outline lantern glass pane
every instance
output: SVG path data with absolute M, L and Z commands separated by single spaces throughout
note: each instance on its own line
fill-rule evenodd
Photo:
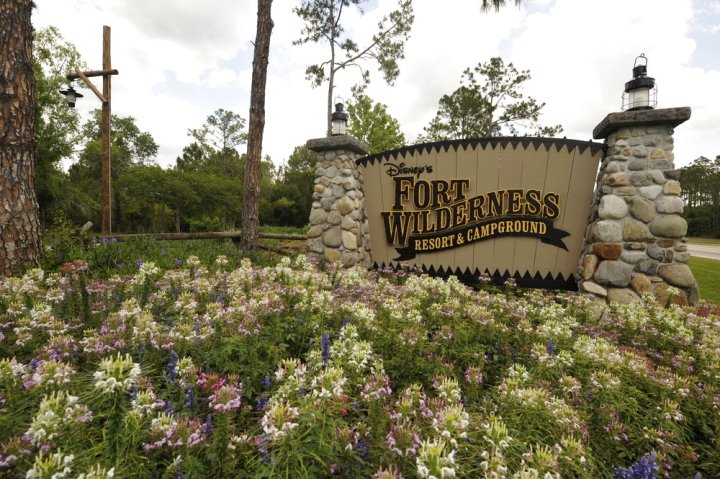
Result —
M 629 107 L 632 108 L 642 107 L 649 106 L 649 89 L 644 88 L 642 89 L 634 90 L 629 92 Z
M 344 120 L 333 120 L 332 124 L 332 128 L 333 134 L 338 135 L 342 135 L 346 134 L 346 130 L 347 126 Z

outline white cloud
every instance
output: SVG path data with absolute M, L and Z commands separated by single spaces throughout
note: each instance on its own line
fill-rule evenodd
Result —
M 608 113 L 619 110 L 623 85 L 631 76 L 632 61 L 642 52 L 649 58 L 649 74 L 658 80 L 659 107 L 692 106 L 692 119 L 676 129 L 676 163 L 680 166 L 701 155 L 712 156 L 719 153 L 720 95 L 716 94 L 720 71 L 692 62 L 696 46 L 692 36 L 699 28 L 712 29 L 717 2 L 682 0 L 544 0 L 527 5 L 531 10 L 509 6 L 498 12 L 481 13 L 479 0 L 457 0 L 450 2 L 415 0 L 415 22 L 395 86 L 388 86 L 372 65 L 369 96 L 388 105 L 390 113 L 397 117 L 409 140 L 413 140 L 434 115 L 440 97 L 457 89 L 462 71 L 496 55 L 533 75 L 524 92 L 547 104 L 542 121 L 547 124 L 562 123 L 569 138 L 590 139 L 592 128 Z M 34 26 L 57 25 L 68 41 L 76 44 L 91 70 L 100 67 L 103 23 L 112 26 L 113 65 L 121 74 L 113 79 L 114 113 L 135 116 L 143 129 L 151 132 L 161 146 L 160 163 L 169 166 L 187 143 L 186 129 L 199 126 L 212 111 L 221 107 L 248 117 L 253 47 L 256 19 L 256 2 L 223 0 L 155 0 L 142 2 L 126 0 L 37 0 Z M 314 90 L 304 76 L 305 67 L 328 57 L 326 45 L 292 45 L 303 25 L 292 9 L 300 0 L 273 4 L 273 28 L 267 89 L 264 151 L 277 163 L 287 158 L 294 147 L 325 133 L 326 85 Z M 360 44 L 370 38 L 380 17 L 397 5 L 396 0 L 377 0 L 363 17 L 352 8 L 346 12 L 345 28 Z M 339 74 L 335 94 L 347 98 L 360 76 L 352 70 Z M 92 98 L 85 98 L 79 109 L 97 108 Z

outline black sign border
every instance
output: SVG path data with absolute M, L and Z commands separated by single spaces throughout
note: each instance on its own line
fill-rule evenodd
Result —
M 509 278 L 513 278 L 518 287 L 574 291 L 578 290 L 577 278 L 573 274 L 567 279 L 561 273 L 555 276 L 548 272 L 544 277 L 537 271 L 533 276 L 527 271 L 523 273 L 516 271 L 511 273 L 507 270 L 501 272 L 497 269 L 492 272 L 487 269 L 483 271 L 476 269 L 472 271 L 467 267 L 464 271 L 458 267 L 454 268 L 441 266 L 437 269 L 433 266 L 417 265 L 410 266 L 406 265 L 389 263 L 389 264 L 374 262 L 369 269 L 380 270 L 389 268 L 396 272 L 402 270 L 410 270 L 436 277 L 447 278 L 454 275 L 462 282 L 470 286 L 482 284 L 479 278 L 485 274 L 491 284 L 503 286 Z
M 605 151 L 605 144 L 591 141 L 584 141 L 542 137 L 491 137 L 487 138 L 474 138 L 425 143 L 421 143 L 382 152 L 357 159 L 355 164 L 362 166 L 373 165 L 378 162 L 396 160 L 401 156 L 406 156 L 418 153 L 446 152 L 450 150 L 457 151 L 461 148 L 465 150 L 478 147 L 485 148 L 489 145 L 493 149 L 498 146 L 505 148 L 511 144 L 515 150 L 519 146 L 526 150 L 532 145 L 537 149 L 542 145 L 549 151 L 553 145 L 559 152 L 564 146 L 569 152 L 576 148 L 581 155 L 589 148 L 592 156 Z

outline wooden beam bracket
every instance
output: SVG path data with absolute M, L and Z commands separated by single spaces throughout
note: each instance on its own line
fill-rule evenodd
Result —
M 106 103 L 107 101 L 106 97 L 103 95 L 87 77 L 83 72 L 78 71 L 77 74 L 79 79 L 81 79 L 94 93 L 102 103 Z
M 87 77 L 94 77 L 112 75 L 118 75 L 119 73 L 117 69 L 111 69 L 107 70 L 94 70 L 82 72 L 77 71 L 70 73 L 66 75 L 66 79 L 70 81 L 76 79 L 80 78 L 80 74 L 81 74 Z

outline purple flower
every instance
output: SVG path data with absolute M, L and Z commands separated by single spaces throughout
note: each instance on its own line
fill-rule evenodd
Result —
M 106 245 L 110 243 L 110 239 L 106 237 L 103 238 L 103 243 Z
M 130 396 L 131 402 L 134 402 L 136 400 L 137 396 L 138 389 L 137 388 L 134 384 L 130 389 Z
M 138 267 L 142 265 L 143 264 L 143 260 L 139 259 L 135 261 L 137 262 L 136 263 Z
M 613 479 L 655 479 L 655 471 L 657 468 L 654 452 L 651 452 L 640 459 L 629 467 L 627 468 L 620 467 L 616 468 L 613 474 Z
M 160 253 L 161 255 L 165 255 L 167 254 L 167 250 L 164 248 L 162 248 Z
M 168 399 L 165 403 L 164 412 L 166 412 L 168 414 L 173 414 L 174 412 L 174 410 L 171 401 Z
M 548 339 L 546 345 L 547 353 L 552 356 L 553 355 L 555 354 L 555 349 L 556 345 L 554 341 L 552 339 Z
M 185 392 L 185 405 L 191 408 L 194 406 L 195 402 L 195 398 L 194 391 L 192 385 L 188 385 Z
M 256 402 L 256 409 L 259 411 L 264 411 L 266 406 L 268 402 L 268 398 L 263 395 L 261 395 Z
M 271 387 L 272 381 L 270 377 L 269 376 L 265 376 L 262 381 L 262 384 L 265 389 L 269 389 Z
M 360 439 L 357 443 L 354 448 L 353 448 L 355 452 L 361 459 L 365 459 L 367 457 L 369 450 L 369 446 L 365 440 L 366 439 Z
M 203 427 L 203 431 L 206 436 L 208 436 L 211 434 L 213 426 L 212 423 L 212 415 L 208 414 L 206 418 L 206 420 Z
M 168 371 L 167 376 L 169 384 L 174 384 L 176 376 L 176 368 L 178 360 L 178 355 L 173 349 L 170 354 L 170 360 L 168 364 Z
M 180 259 L 175 259 L 174 264 L 180 266 L 178 265 L 182 265 L 183 261 Z
M 321 340 L 321 352 L 323 364 L 327 365 L 330 357 L 330 337 L 328 333 L 323 333 Z

